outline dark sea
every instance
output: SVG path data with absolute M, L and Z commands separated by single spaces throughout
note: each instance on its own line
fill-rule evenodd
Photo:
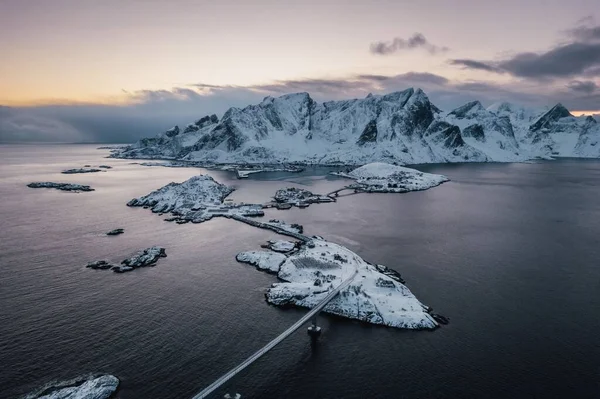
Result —
M 339 202 L 286 211 L 269 210 L 267 216 L 302 224 L 307 234 L 317 234 L 347 247 L 369 261 L 397 269 L 418 298 L 452 321 L 436 331 L 410 331 L 376 326 L 325 315 L 320 318 L 324 334 L 313 344 L 303 328 L 228 383 L 214 398 L 238 392 L 245 398 L 600 398 L 600 161 L 566 160 L 497 164 L 425 165 L 416 168 L 447 175 L 452 181 L 427 191 L 404 194 L 362 194 L 340 197 Z M 215 219 L 203 224 L 176 225 L 145 209 L 126 207 L 126 202 L 173 181 L 180 182 L 202 172 L 238 189 L 230 196 L 236 201 L 265 202 L 281 187 L 293 185 L 324 194 L 348 182 L 328 175 L 326 169 L 310 168 L 301 174 L 265 173 L 240 181 L 230 172 L 185 168 L 147 167 L 130 160 L 104 159 L 108 152 L 91 145 L 0 145 L 0 398 L 17 398 L 45 384 L 89 373 L 111 373 L 121 379 L 117 398 L 190 398 L 295 322 L 307 310 L 276 308 L 265 303 L 264 292 L 277 278 L 235 261 L 237 252 L 256 249 L 276 234 L 227 219 Z M 152 245 L 164 246 L 168 255 L 158 265 L 123 274 L 84 268 L 87 262 L 104 258 L 116 262 Z M 73 182 L 92 185 L 94 192 L 72 193 L 25 187 L 32 181 Z M 102 173 L 63 175 L 60 170 L 104 163 L 114 168 Z M 124 227 L 124 235 L 109 237 L 104 232 Z

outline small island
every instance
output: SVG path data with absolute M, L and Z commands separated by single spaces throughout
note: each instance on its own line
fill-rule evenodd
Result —
M 97 261 L 89 262 L 86 266 L 87 268 L 103 270 L 110 269 L 117 266 L 110 263 L 106 260 L 99 260 Z
M 156 214 L 171 213 L 172 216 L 164 220 L 173 221 L 181 224 L 189 222 L 200 223 L 207 221 L 215 217 L 226 217 L 230 218 L 238 216 L 250 217 L 263 216 L 264 212 L 261 204 L 223 204 L 224 200 L 234 189 L 218 182 L 208 175 L 199 175 L 191 178 L 181 183 L 171 183 L 145 196 L 135 198 L 128 202 L 127 206 L 149 208 Z
M 60 173 L 65 174 L 74 174 L 93 173 L 99 172 L 103 171 L 101 169 L 91 168 L 77 168 L 75 169 L 70 169 L 64 170 Z
M 347 172 L 336 172 L 331 174 L 356 180 L 355 183 L 348 186 L 346 188 L 354 189 L 358 192 L 385 193 L 403 193 L 424 190 L 437 186 L 450 180 L 446 176 L 421 172 L 415 169 L 384 163 L 377 162 L 368 164 Z
M 53 188 L 64 191 L 79 192 L 87 192 L 94 191 L 94 189 L 87 185 L 84 185 L 69 183 L 41 182 L 34 182 L 26 185 L 31 188 Z
M 334 199 L 324 195 L 315 194 L 305 189 L 292 187 L 281 189 L 276 191 L 274 198 L 277 208 L 281 210 L 281 205 L 296 206 L 302 208 L 308 207 L 310 204 L 317 203 L 327 203 L 334 202 Z
M 153 266 L 157 263 L 159 259 L 167 256 L 166 253 L 165 248 L 157 246 L 153 246 L 139 252 L 135 255 L 122 261 L 120 265 L 114 265 L 106 260 L 101 260 L 90 262 L 86 265 L 87 268 L 103 270 L 107 270 L 110 269 L 117 273 L 121 273 L 128 272 L 140 267 Z
M 381 265 L 375 265 L 365 261 L 356 254 L 344 247 L 327 241 L 319 237 L 312 237 L 295 251 L 285 254 L 267 251 L 250 251 L 239 253 L 235 258 L 240 262 L 253 265 L 259 270 L 275 274 L 283 282 L 273 284 L 266 294 L 266 298 L 269 303 L 279 306 L 297 306 L 311 308 L 317 304 L 346 279 L 355 276 L 348 288 L 343 291 L 324 308 L 325 312 L 370 323 L 409 329 L 435 329 L 447 319 L 432 313 L 431 309 L 420 302 L 405 285 L 399 273 Z

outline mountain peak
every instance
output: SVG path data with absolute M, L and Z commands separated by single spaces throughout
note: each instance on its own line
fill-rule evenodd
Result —
M 298 100 L 302 101 L 311 99 L 309 93 L 305 92 L 299 92 L 295 93 L 285 94 L 279 97 L 278 98 L 278 99 L 285 100 Z
M 410 88 L 403 91 L 398 91 L 387 94 L 382 96 L 381 99 L 384 101 L 401 103 L 399 104 L 402 108 L 407 102 L 414 94 L 414 88 Z
M 547 112 L 540 117 L 534 124 L 530 126 L 530 131 L 535 131 L 539 130 L 543 128 L 548 128 L 552 122 L 555 122 L 562 118 L 574 116 L 569 112 L 567 108 L 560 103 L 558 103 Z
M 558 103 L 548 112 L 553 112 L 556 116 L 560 115 L 560 117 L 564 117 L 573 116 L 567 108 L 560 103 Z
M 460 119 L 465 118 L 469 118 L 475 114 L 486 110 L 479 101 L 473 101 L 466 104 L 455 109 L 448 114 L 453 115 Z
M 502 101 L 504 102 L 497 102 L 493 104 L 486 108 L 488 112 L 489 111 L 498 114 L 504 112 L 514 112 L 520 107 L 510 102 Z

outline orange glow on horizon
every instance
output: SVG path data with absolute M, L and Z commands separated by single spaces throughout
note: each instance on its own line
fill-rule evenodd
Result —
M 585 115 L 592 115 L 597 114 L 595 115 L 600 115 L 600 108 L 599 110 L 592 111 L 594 110 L 575 111 L 571 111 L 571 114 L 577 117 Z

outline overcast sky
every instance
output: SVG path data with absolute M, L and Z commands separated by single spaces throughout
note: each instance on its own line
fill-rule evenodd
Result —
M 501 99 L 539 108 L 561 102 L 572 111 L 600 112 L 600 7 L 597 0 L 515 0 L 493 1 L 441 0 L 401 1 L 306 0 L 301 2 L 266 0 L 215 1 L 189 0 L 0 0 L 0 106 L 0 141 L 73 141 L 126 142 L 157 133 L 175 124 L 184 124 L 210 113 L 222 114 L 229 106 L 243 106 L 271 95 L 307 90 L 317 101 L 365 96 L 421 86 L 439 108 L 448 109 L 478 98 L 485 106 Z

